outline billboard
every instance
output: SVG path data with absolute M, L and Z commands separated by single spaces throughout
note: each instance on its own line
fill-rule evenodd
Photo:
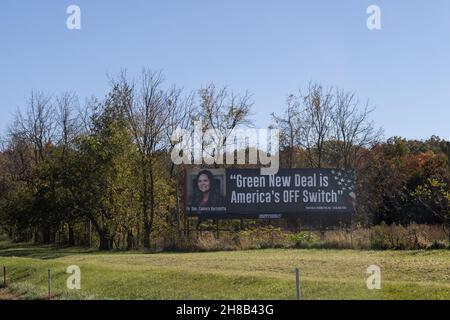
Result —
M 208 169 L 188 170 L 186 176 L 186 215 L 191 216 L 197 216 L 207 218 L 276 218 L 289 217 L 310 218 L 321 217 L 327 220 L 334 219 L 342 220 L 349 219 L 356 208 L 355 175 L 354 170 L 334 169 L 311 169 L 280 169 L 276 175 L 260 175 L 260 169 Z

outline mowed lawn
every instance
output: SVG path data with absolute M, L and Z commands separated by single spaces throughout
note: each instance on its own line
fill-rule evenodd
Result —
M 47 291 L 47 270 L 52 269 L 53 291 L 56 299 L 240 299 L 295 299 L 295 277 L 294 268 L 298 267 L 301 271 L 302 299 L 450 299 L 450 250 L 422 251 L 380 251 L 276 249 L 195 253 L 159 253 L 149 254 L 137 252 L 126 253 L 122 252 L 104 253 L 79 249 L 58 249 L 48 246 L 3 243 L 0 246 L 0 267 L 6 266 L 10 288 L 13 294 L 23 299 L 45 298 Z M 381 290 L 369 290 L 366 285 L 367 267 L 374 264 L 381 268 Z M 75 264 L 81 268 L 81 290 L 67 290 L 66 283 L 68 276 L 66 268 Z

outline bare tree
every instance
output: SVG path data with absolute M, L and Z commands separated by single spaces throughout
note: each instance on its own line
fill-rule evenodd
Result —
M 33 147 L 35 164 L 44 160 L 46 156 L 48 147 L 53 143 L 54 133 L 55 133 L 54 116 L 55 110 L 50 96 L 48 96 L 41 92 L 35 92 L 33 91 L 30 96 L 28 103 L 28 107 L 25 116 L 19 111 L 16 116 L 15 125 L 13 126 L 14 130 L 18 130 L 14 134 L 22 135 Z
M 175 146 L 176 142 L 172 140 L 173 133 L 178 129 L 189 130 L 193 130 L 192 124 L 196 114 L 197 114 L 197 110 L 195 106 L 195 94 L 192 92 L 186 96 L 182 96 L 182 89 L 171 87 L 168 92 L 168 114 L 165 131 L 165 138 L 171 149 Z M 173 175 L 174 168 L 174 163 L 172 163 L 170 167 L 170 176 Z
M 84 105 L 78 105 L 76 112 L 77 122 L 79 126 L 78 129 L 78 135 L 83 136 L 88 134 L 92 131 L 93 127 L 93 119 L 101 113 L 102 107 L 102 103 L 96 97 L 92 96 L 85 99 Z
M 358 99 L 353 92 L 347 92 L 343 90 L 336 90 L 335 95 L 335 105 L 332 114 L 332 120 L 333 130 L 331 138 L 333 141 L 333 155 L 335 166 L 347 168 L 355 167 L 357 165 L 359 158 L 365 154 L 364 150 L 372 146 L 379 141 L 381 134 L 381 130 L 376 130 L 373 121 L 370 120 L 370 116 L 374 109 L 369 107 L 368 103 L 361 105 Z
M 75 139 L 78 135 L 81 129 L 81 119 L 73 114 L 79 107 L 78 99 L 75 93 L 71 92 L 65 92 L 60 96 L 56 98 L 56 105 L 57 107 L 55 119 L 58 138 L 57 143 L 65 149 L 71 147 Z
M 183 95 L 182 90 L 173 86 L 168 91 L 168 111 L 169 115 L 167 119 L 165 131 L 166 136 L 165 139 L 172 150 L 177 142 L 172 140 L 173 134 L 178 130 L 193 130 L 192 122 L 196 113 L 195 100 L 195 93 L 193 92 L 187 95 Z M 171 225 L 176 226 L 179 236 L 181 233 L 180 223 L 181 215 L 181 208 L 180 204 L 183 191 L 184 166 L 178 166 L 178 171 L 173 161 L 170 161 L 169 170 L 169 178 L 175 181 L 175 191 L 176 205 L 171 215 L 167 215 L 167 222 Z
M 12 181 L 17 181 L 30 182 L 30 171 L 32 167 L 34 162 L 33 157 L 33 149 L 30 143 L 26 139 L 23 135 L 19 134 L 17 128 L 11 127 L 9 130 L 9 140 L 7 144 L 6 149 L 4 153 L 7 158 L 6 166 L 5 168 L 10 176 Z
M 294 166 L 294 155 L 295 149 L 299 146 L 300 136 L 301 131 L 304 125 L 302 117 L 302 111 L 300 107 L 300 103 L 293 94 L 288 96 L 286 103 L 286 109 L 283 116 L 278 116 L 274 114 L 276 113 L 272 113 L 272 119 L 276 126 L 280 131 L 280 145 L 283 149 L 289 153 L 288 160 L 288 167 L 291 168 Z
M 304 95 L 300 92 L 298 98 L 302 104 L 303 114 L 303 128 L 301 131 L 301 145 L 306 149 L 309 163 L 313 167 L 322 168 L 326 150 L 326 141 L 330 138 L 332 122 L 332 114 L 335 101 L 332 88 L 324 89 L 319 83 L 310 83 L 308 87 L 307 91 Z
M 207 143 L 215 144 L 218 150 L 227 144 L 227 140 L 235 129 L 239 126 L 251 125 L 251 121 L 249 120 L 250 110 L 253 103 L 251 100 L 251 94 L 247 91 L 242 95 L 236 94 L 226 87 L 217 88 L 215 84 L 211 83 L 207 86 L 199 90 L 200 102 L 196 119 L 202 121 L 203 131 L 210 129 L 214 130 L 217 134 L 219 141 L 210 141 Z M 215 153 L 209 156 L 216 157 Z M 202 144 L 202 151 L 204 149 Z
M 319 83 L 310 83 L 304 95 L 300 90 L 298 95 L 290 95 L 287 100 L 287 105 L 283 116 L 272 115 L 274 122 L 281 130 L 282 145 L 291 150 L 288 163 L 291 167 L 293 160 L 293 149 L 296 147 L 305 149 L 307 159 L 311 167 L 321 167 L 326 164 L 346 168 L 355 167 L 371 146 L 378 142 L 382 132 L 376 129 L 374 124 L 370 117 L 374 109 L 369 107 L 368 103 L 362 105 L 353 92 L 348 92 L 341 89 L 323 88 Z

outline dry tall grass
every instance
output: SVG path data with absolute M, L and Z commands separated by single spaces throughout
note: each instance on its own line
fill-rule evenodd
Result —
M 274 227 L 266 227 L 230 232 L 221 231 L 218 239 L 216 233 L 211 231 L 191 232 L 189 237 L 182 237 L 168 241 L 157 243 L 158 247 L 163 250 L 178 251 L 208 251 L 231 250 L 241 250 L 271 248 L 314 248 L 374 250 L 385 250 L 389 249 L 398 250 L 439 249 L 450 248 L 448 236 L 442 226 L 434 225 L 422 225 L 412 224 L 408 226 L 382 224 L 369 228 L 356 227 L 352 230 L 345 229 L 318 231 L 304 231 L 297 233 L 290 232 Z

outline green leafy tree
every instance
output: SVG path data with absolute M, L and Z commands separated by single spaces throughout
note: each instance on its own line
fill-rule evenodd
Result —
M 134 185 L 132 167 L 135 150 L 126 126 L 123 110 L 115 102 L 115 94 L 114 89 L 110 94 L 103 108 L 99 114 L 93 116 L 93 129 L 91 134 L 80 139 L 78 155 L 72 168 L 76 171 L 70 174 L 75 178 L 72 193 L 75 198 L 76 209 L 84 213 L 91 221 L 99 235 L 101 250 L 108 250 L 112 248 L 116 234 L 127 221 L 132 224 L 134 220 L 130 218 L 133 214 Z
M 426 183 L 422 185 L 417 186 L 415 190 L 412 195 L 416 199 L 436 216 L 440 219 L 448 235 L 450 242 L 450 189 L 448 184 L 434 179 L 427 179 Z

